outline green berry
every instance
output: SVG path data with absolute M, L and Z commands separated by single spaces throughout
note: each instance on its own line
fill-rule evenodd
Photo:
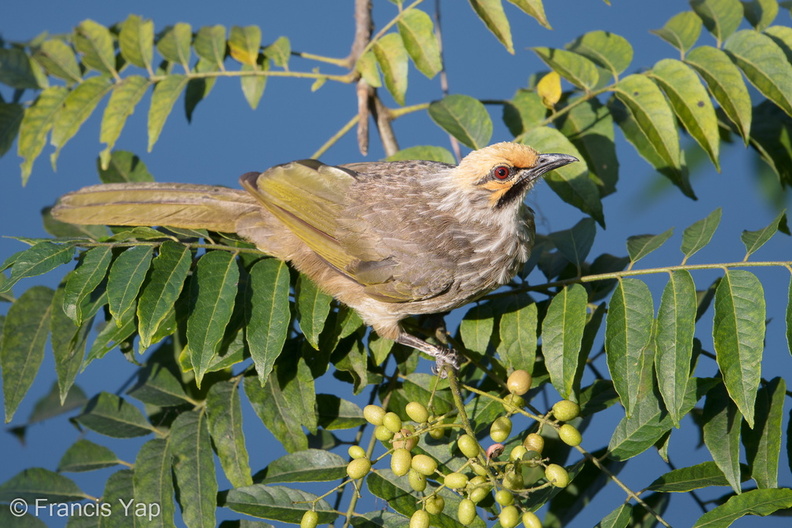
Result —
M 507 506 L 513 504 L 514 500 L 514 496 L 510 490 L 502 489 L 495 493 L 495 501 L 502 506 Z
M 377 425 L 374 430 L 374 436 L 379 440 L 384 443 L 389 442 L 395 434 L 383 425 Z
M 400 417 L 396 413 L 392 412 L 387 412 L 384 416 L 382 420 L 382 425 L 392 432 L 395 433 L 399 432 L 402 428 L 402 422 Z
M 457 513 L 457 516 L 460 523 L 466 526 L 471 525 L 477 517 L 476 506 L 470 499 L 464 499 L 459 502 Z
M 304 514 L 301 519 L 300 524 L 300 528 L 315 528 L 318 523 L 318 513 L 312 510 L 307 510 Z
M 427 423 L 429 416 L 429 414 L 425 406 L 419 402 L 414 401 L 406 404 L 405 410 L 408 416 L 414 421 L 418 423 Z
M 565 422 L 576 418 L 580 413 L 580 408 L 577 403 L 567 400 L 562 400 L 555 403 L 552 408 L 553 414 L 557 420 Z
M 492 487 L 488 480 L 482 476 L 477 476 L 469 480 L 467 487 L 468 493 L 468 498 L 476 504 L 488 496 Z
M 463 488 L 467 485 L 468 481 L 468 477 L 462 473 L 456 472 L 447 474 L 444 480 L 444 484 L 449 488 L 454 489 L 459 489 Z
M 427 483 L 426 476 L 412 469 L 408 473 L 408 482 L 411 487 L 414 491 L 422 492 L 426 489 Z
M 359 458 L 351 460 L 347 466 L 347 473 L 350 478 L 356 480 L 364 477 L 370 471 L 371 467 L 371 462 L 366 458 Z
M 513 394 L 520 396 L 526 393 L 530 390 L 532 383 L 532 376 L 526 370 L 515 370 L 509 377 L 507 381 L 507 389 Z
M 529 433 L 523 442 L 523 446 L 529 451 L 533 451 L 539 454 L 541 454 L 543 450 L 545 442 L 543 437 L 536 433 Z
M 480 448 L 476 440 L 471 436 L 467 434 L 462 434 L 457 441 L 458 446 L 463 455 L 469 458 L 474 458 L 478 456 Z
M 349 456 L 353 459 L 363 458 L 367 455 L 365 451 L 361 446 L 353 445 L 348 448 L 348 452 Z
M 542 528 L 541 522 L 537 515 L 532 512 L 527 511 L 522 514 L 522 522 L 525 528 Z
M 426 476 L 429 476 L 434 474 L 437 468 L 437 461 L 428 455 L 418 454 L 411 459 L 411 468 L 420 473 Z
M 516 445 L 511 451 L 509 457 L 510 461 L 516 461 L 522 459 L 523 455 L 525 455 L 528 451 L 525 447 L 521 445 Z
M 503 487 L 510 490 L 518 490 L 524 488 L 524 483 L 523 478 L 521 472 L 510 472 L 503 476 L 502 483 Z
M 429 429 L 428 433 L 431 438 L 435 440 L 440 440 L 445 436 L 446 428 L 434 426 Z
M 545 470 L 545 477 L 554 487 L 565 488 L 569 484 L 570 480 L 569 475 L 566 469 L 556 464 L 549 464 Z
M 398 476 L 402 476 L 408 473 L 411 466 L 412 455 L 407 449 L 399 448 L 394 450 L 391 457 L 391 471 Z
M 384 417 L 386 413 L 382 407 L 375 405 L 367 405 L 363 410 L 364 417 L 367 421 L 373 425 L 377 426 L 382 425 Z
M 490 430 L 490 436 L 494 442 L 504 442 L 508 438 L 512 428 L 512 421 L 508 417 L 502 416 L 496 419 L 492 424 Z
M 445 501 L 443 497 L 439 495 L 431 495 L 424 501 L 424 506 L 427 512 L 433 515 L 437 515 L 443 512 L 445 505 Z
M 506 412 L 513 413 L 525 406 L 525 401 L 523 397 L 515 394 L 510 393 L 504 397 L 504 401 L 502 405 Z
M 580 432 L 573 426 L 569 424 L 564 424 L 559 428 L 558 433 L 561 440 L 568 445 L 573 446 L 579 446 L 582 440 L 582 436 Z
M 409 528 L 429 528 L 430 520 L 429 513 L 424 510 L 416 510 L 411 516 L 409 524 Z
M 520 516 L 519 512 L 515 506 L 510 505 L 503 508 L 500 513 L 498 518 L 500 523 L 503 528 L 515 528 L 520 521 Z

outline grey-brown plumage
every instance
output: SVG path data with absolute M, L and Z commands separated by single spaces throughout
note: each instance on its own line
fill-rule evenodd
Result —
M 310 159 L 277 166 L 262 173 L 247 173 L 240 180 L 246 191 L 201 185 L 148 183 L 96 185 L 63 196 L 52 212 L 55 218 L 69 223 L 115 225 L 157 225 L 234 232 L 254 243 L 262 251 L 291 264 L 315 281 L 320 288 L 354 309 L 379 335 L 429 353 L 443 363 L 457 364 L 450 350 L 428 343 L 404 331 L 398 322 L 409 315 L 445 312 L 477 298 L 508 282 L 526 261 L 534 240 L 533 212 L 523 203 L 524 196 L 543 173 L 577 160 L 564 154 L 540 154 L 530 147 L 513 143 L 500 143 L 472 152 L 457 166 L 428 161 L 368 162 L 332 167 Z

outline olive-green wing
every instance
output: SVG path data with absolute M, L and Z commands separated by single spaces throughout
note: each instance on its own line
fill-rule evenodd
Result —
M 249 173 L 241 177 L 241 184 L 263 204 L 266 208 L 314 251 L 330 264 L 342 271 L 354 260 L 336 238 L 339 216 L 343 210 L 349 187 L 356 182 L 352 172 L 324 164 L 315 160 L 300 160 L 272 168 L 260 174 Z

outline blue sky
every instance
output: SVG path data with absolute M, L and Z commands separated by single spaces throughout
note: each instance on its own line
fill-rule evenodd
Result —
M 242 173 L 309 156 L 355 114 L 354 91 L 348 86 L 327 82 L 317 93 L 310 93 L 311 80 L 271 79 L 257 111 L 250 111 L 236 80 L 219 80 L 210 96 L 199 105 L 189 125 L 179 101 L 151 153 L 146 153 L 147 97 L 130 119 L 116 147 L 139 154 L 157 180 L 234 185 Z M 508 99 L 533 73 L 547 69 L 527 47 L 536 46 L 560 47 L 587 31 L 606 29 L 630 40 L 636 52 L 628 73 L 651 67 L 659 58 L 678 58 L 678 52 L 648 31 L 660 27 L 670 16 L 689 8 L 686 1 L 614 1 L 612 7 L 598 0 L 549 0 L 545 8 L 555 31 L 548 31 L 507 4 L 517 53 L 509 55 L 474 15 L 466 2 L 441 2 L 450 91 L 487 99 Z M 678 264 L 682 256 L 678 249 L 682 230 L 717 207 L 724 207 L 723 220 L 712 244 L 693 259 L 698 263 L 742 260 L 744 252 L 739 232 L 762 228 L 775 216 L 757 187 L 755 155 L 740 144 L 722 146 L 720 174 L 708 163 L 692 179 L 700 201 L 692 202 L 676 190 L 657 185 L 658 176 L 617 133 L 620 165 L 619 192 L 604 201 L 608 230 L 599 230 L 591 255 L 626 253 L 624 242 L 628 236 L 677 229 L 674 237 L 660 250 L 640 263 L 640 268 Z M 63 34 L 88 17 L 106 25 L 124 20 L 131 12 L 154 20 L 156 31 L 181 20 L 197 28 L 206 25 L 260 25 L 265 44 L 288 35 L 295 50 L 340 57 L 348 54 L 352 30 L 351 1 L 250 2 L 230 0 L 221 3 L 141 0 L 133 2 L 31 0 L 5 3 L 0 9 L 0 36 L 9 41 L 26 41 L 44 31 Z M 15 148 L 1 159 L 0 236 L 45 236 L 38 212 L 66 192 L 96 182 L 95 158 L 100 150 L 98 111 L 62 151 L 56 173 L 48 163 L 49 147 L 37 161 L 27 187 L 21 187 Z M 11 435 L 0 435 L 0 482 L 34 464 L 54 470 L 63 450 L 80 436 L 63 418 L 35 426 L 29 432 L 27 446 L 20 446 Z M 778 269 L 759 273 L 768 295 L 768 314 L 776 318 L 769 325 L 764 373 L 768 378 L 780 372 L 792 372 L 792 362 L 784 340 L 782 319 L 789 273 Z M 527 200 L 537 212 L 538 230 L 543 233 L 570 228 L 582 217 L 580 212 L 556 198 L 548 186 L 540 186 Z M 101 390 L 115 391 L 133 372 L 133 368 L 113 353 L 78 377 L 77 382 L 89 395 Z M 424 144 L 448 146 L 447 136 L 421 112 L 395 121 L 395 129 L 402 148 Z M 442 96 L 438 84 L 411 68 L 407 105 L 427 102 Z M 644 476 L 664 471 L 656 454 L 647 452 L 622 475 L 636 489 L 649 484 Z M 30 393 L 17 412 L 16 424 L 25 419 L 35 401 L 49 390 L 55 372 L 48 356 Z M 672 436 L 671 456 L 679 467 L 700 461 L 706 453 L 694 451 L 696 438 L 685 442 L 683 432 Z M 322 157 L 327 164 L 361 161 L 352 132 Z M 621 411 L 611 410 L 586 435 L 584 442 L 594 448 L 606 442 Z M 789 260 L 792 247 L 789 237 L 778 235 L 753 258 L 757 260 Z M 88 438 L 113 448 L 121 458 L 132 461 L 136 448 L 134 441 L 112 441 L 91 433 Z M 255 471 L 268 462 L 263 453 L 254 454 L 253 439 L 268 433 L 250 417 L 248 437 Z M 694 506 L 691 500 L 681 500 L 667 517 L 685 526 Z M 592 518 L 599 519 L 621 502 L 619 491 L 593 506 Z M 386 0 L 374 0 L 376 21 L 380 27 L 395 10 Z M 488 107 L 496 124 L 493 142 L 512 138 L 500 121 L 500 107 Z M 107 472 L 99 482 L 71 474 L 90 494 L 99 495 Z M 0 240 L 0 261 L 23 246 L 5 237 Z M 55 273 L 16 286 L 17 295 L 34 283 L 58 284 Z M 648 279 L 657 304 L 665 278 Z M 694 275 L 698 288 L 706 287 L 717 274 L 705 273 Z M 711 350 L 709 321 L 698 330 L 706 348 Z M 373 134 L 369 160 L 379 159 L 383 155 Z M 316 65 L 293 58 L 292 70 L 308 69 Z M 783 11 L 775 22 L 789 26 L 789 12 Z M 761 520 L 762 526 L 781 526 L 780 520 Z M 782 483 L 792 485 L 785 461 Z M 704 32 L 699 43 L 714 44 L 714 39 Z M 745 526 L 757 520 L 749 518 L 734 525 Z M 574 526 L 593 525 L 580 518 Z M 386 94 L 385 104 L 395 105 Z M 0 88 L 7 99 L 11 91 Z

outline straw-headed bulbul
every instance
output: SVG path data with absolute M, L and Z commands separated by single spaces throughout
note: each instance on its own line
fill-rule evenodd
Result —
M 446 364 L 456 365 L 456 355 L 448 348 L 434 345 L 404 331 L 399 322 L 410 315 L 442 313 L 463 305 L 509 282 L 529 257 L 535 234 L 533 211 L 523 203 L 526 194 L 544 173 L 578 160 L 567 154 L 542 154 L 523 144 L 502 142 L 471 152 L 457 166 L 431 161 L 367 162 L 330 166 L 315 160 L 301 160 L 273 167 L 262 173 L 247 173 L 240 178 L 244 190 L 204 185 L 157 183 L 97 184 L 63 196 L 51 212 L 57 220 L 77 224 L 176 227 L 235 233 L 255 244 L 260 251 L 289 263 L 338 300 L 355 310 L 379 335 L 435 356 L 439 368 Z

